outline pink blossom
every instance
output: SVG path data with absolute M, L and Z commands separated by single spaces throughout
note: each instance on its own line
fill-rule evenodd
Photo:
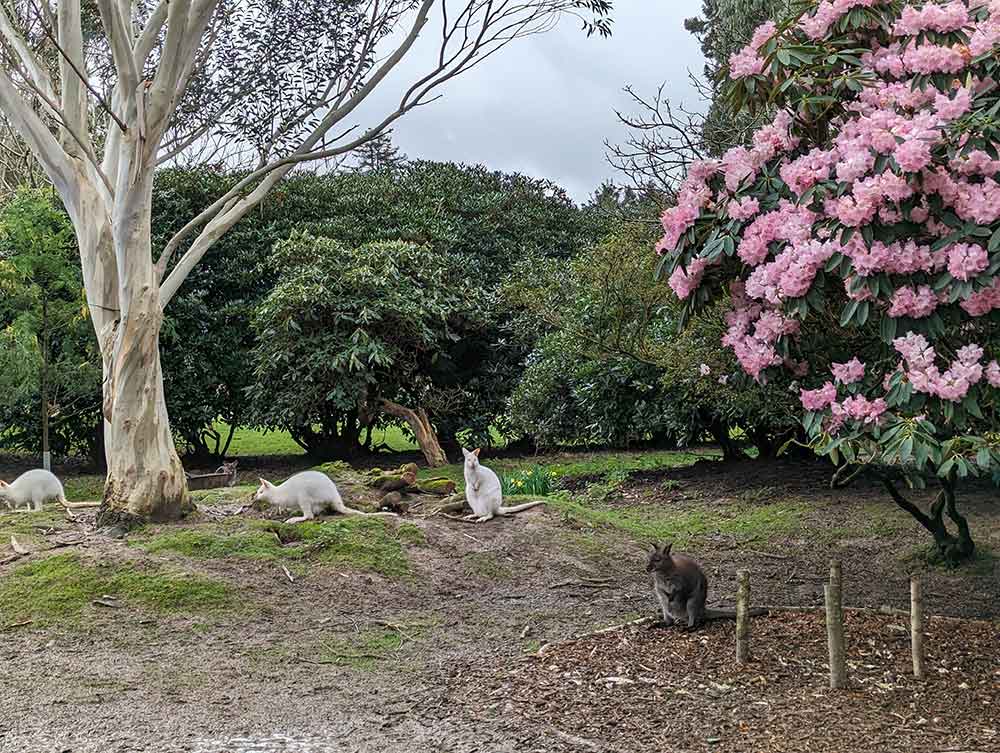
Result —
M 898 146 L 894 155 L 897 163 L 905 172 L 919 172 L 929 165 L 932 159 L 930 143 L 919 140 L 909 140 Z
M 733 54 L 729 59 L 730 76 L 735 79 L 761 74 L 765 66 L 765 60 L 759 55 L 759 51 L 773 35 L 777 26 L 772 22 L 767 22 L 757 28 L 750 43 L 738 52 Z
M 739 220 L 745 220 L 750 219 L 756 215 L 759 210 L 759 202 L 757 198 L 751 197 L 746 197 L 741 200 L 734 199 L 728 204 L 727 209 L 728 216 L 732 219 Z
M 1000 279 L 994 278 L 989 286 L 974 292 L 966 299 L 960 302 L 960 306 L 969 315 L 974 317 L 983 316 L 1000 307 Z
M 669 285 L 679 299 L 685 300 L 700 285 L 707 263 L 704 259 L 695 259 L 690 264 L 686 271 L 682 265 L 678 265 L 668 280 Z
M 855 357 L 851 360 L 845 363 L 833 363 L 831 366 L 831 371 L 835 378 L 835 382 L 839 384 L 848 385 L 855 383 L 863 379 L 865 372 L 865 365 Z
M 906 316 L 916 319 L 928 316 L 938 307 L 939 301 L 930 286 L 922 285 L 916 288 L 904 286 L 897 289 L 893 295 L 887 315 L 894 318 Z
M 996 360 L 992 360 L 987 366 L 985 370 L 985 375 L 988 382 L 992 387 L 1000 388 L 1000 365 Z
M 976 244 L 959 243 L 950 247 L 947 254 L 948 264 L 948 270 L 955 279 L 965 281 L 985 270 L 989 264 L 989 259 L 986 251 L 983 247 Z
M 940 5 L 930 2 L 918 9 L 908 5 L 903 7 L 901 16 L 893 28 L 893 34 L 900 36 L 914 36 L 925 30 L 930 30 L 942 33 L 955 31 L 964 28 L 969 22 L 969 13 L 966 5 L 958 0 L 954 0 L 946 5 Z
M 907 70 L 912 73 L 922 74 L 945 73 L 958 73 L 965 68 L 966 60 L 961 50 L 957 48 L 928 44 L 916 46 L 910 46 L 903 52 L 903 62 Z
M 823 410 L 835 401 L 837 396 L 837 390 L 833 383 L 827 381 L 821 388 L 813 390 L 800 390 L 800 400 L 802 405 L 805 410 L 814 411 Z

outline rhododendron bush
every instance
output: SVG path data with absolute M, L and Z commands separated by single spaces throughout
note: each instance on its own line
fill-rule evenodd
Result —
M 905 3 L 874 0 L 823 0 L 782 24 L 765 23 L 730 61 L 726 93 L 734 107 L 777 113 L 746 147 L 731 148 L 721 159 L 691 164 L 676 205 L 664 212 L 660 271 L 690 313 L 726 295 L 732 301 L 723 342 L 751 378 L 762 381 L 779 368 L 798 374 L 804 426 L 815 450 L 842 466 L 843 476 L 865 466 L 879 470 L 893 499 L 931 532 L 941 552 L 954 561 L 974 553 L 968 526 L 956 507 L 955 488 L 959 478 L 994 473 L 1000 465 L 1000 436 L 991 433 L 1000 403 L 1000 236 L 1000 62 L 1000 0 Z M 921 486 L 927 476 L 936 476 L 942 491 L 926 513 L 903 496 L 894 480 Z

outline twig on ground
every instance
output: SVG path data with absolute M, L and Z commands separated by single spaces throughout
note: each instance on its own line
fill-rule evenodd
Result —
M 293 584 L 295 583 L 295 578 L 284 564 L 281 564 L 281 568 L 289 582 Z
M 751 549 L 747 549 L 746 552 L 768 558 L 776 559 L 781 560 L 787 560 L 792 558 L 787 555 L 783 555 L 770 553 Z
M 0 631 L 5 631 L 22 627 L 32 624 L 33 620 L 29 619 L 21 622 L 13 623 L 5 625 L 0 629 Z

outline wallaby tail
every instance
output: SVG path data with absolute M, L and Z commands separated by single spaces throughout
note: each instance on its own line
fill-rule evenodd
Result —
M 544 504 L 544 501 L 540 500 L 512 507 L 499 507 L 498 513 L 502 515 L 510 515 Z
M 101 502 L 69 502 L 63 497 L 59 499 L 59 503 L 66 509 L 80 509 L 101 507 Z
M 706 609 L 702 618 L 706 620 L 721 619 L 736 619 L 736 610 L 728 610 Z M 748 610 L 748 615 L 753 617 L 760 616 L 768 615 L 768 610 L 764 608 L 752 608 Z
M 387 512 L 368 513 L 348 507 L 339 497 L 332 502 L 333 509 L 339 513 L 345 515 L 363 516 L 376 517 L 398 517 L 397 513 Z

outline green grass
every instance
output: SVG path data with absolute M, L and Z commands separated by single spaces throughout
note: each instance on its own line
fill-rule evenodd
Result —
M 134 539 L 129 543 L 151 553 L 169 552 L 197 559 L 306 560 L 338 565 L 381 574 L 387 577 L 402 577 L 412 573 L 404 545 L 419 546 L 425 543 L 423 531 L 413 524 L 405 523 L 395 526 L 382 519 L 352 518 L 290 524 L 271 521 L 233 521 L 217 526 L 167 530 L 147 533 Z
M 720 509 L 689 509 L 671 513 L 661 508 L 613 507 L 561 494 L 551 497 L 547 502 L 549 507 L 562 513 L 567 521 L 591 527 L 608 527 L 622 531 L 642 542 L 671 541 L 683 546 L 710 534 L 728 535 L 744 540 L 750 540 L 788 534 L 797 529 L 808 507 L 799 501 L 785 501 L 755 506 L 737 506 Z
M 286 431 L 264 431 L 240 427 L 234 434 L 227 455 L 234 456 L 303 455 L 304 451 L 291 437 Z M 394 451 L 403 452 L 417 449 L 416 445 L 404 432 L 401 426 L 390 426 L 383 430 L 374 430 L 373 445 L 386 444 Z M 215 429 L 225 436 L 229 430 L 229 426 L 223 422 L 216 422 Z
M 695 453 L 680 451 L 655 451 L 651 452 L 606 452 L 556 455 L 525 458 L 497 458 L 483 457 L 482 463 L 502 476 L 512 476 L 526 473 L 537 467 L 549 474 L 555 473 L 556 480 L 595 476 L 604 477 L 615 474 L 623 478 L 635 472 L 661 470 L 686 466 L 706 457 L 715 457 L 710 453 Z M 464 466 L 461 462 L 439 468 L 422 469 L 419 475 L 423 477 L 442 476 L 450 478 L 458 484 L 460 489 L 464 487 Z
M 8 543 L 11 535 L 22 536 L 34 536 L 47 529 L 63 530 L 70 528 L 69 523 L 61 509 L 54 506 L 45 506 L 41 512 L 8 512 L 0 513 L 0 545 Z
M 74 623 L 89 608 L 92 601 L 105 595 L 119 597 L 129 604 L 154 612 L 171 613 L 182 612 L 187 613 L 217 611 L 233 605 L 232 593 L 226 584 L 205 578 L 159 570 L 142 570 L 130 565 L 95 566 L 83 563 L 76 555 L 67 553 L 48 557 L 16 568 L 0 582 L 0 610 L 4 624 L 30 620 L 40 625 L 56 622 Z

